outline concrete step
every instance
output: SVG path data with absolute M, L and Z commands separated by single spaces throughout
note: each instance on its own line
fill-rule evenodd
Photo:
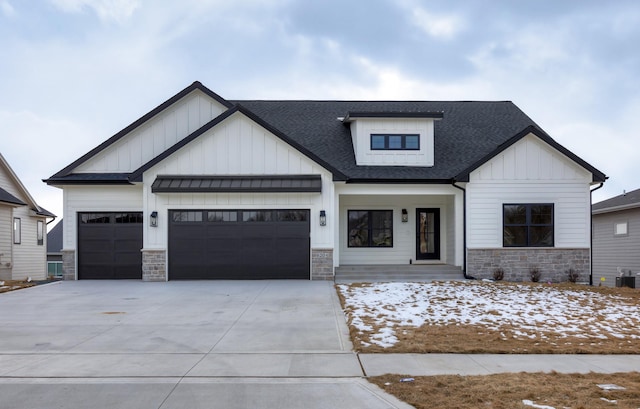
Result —
M 335 269 L 335 281 L 339 283 L 358 282 L 426 282 L 439 280 L 453 280 L 464 279 L 461 268 L 455 266 L 443 264 L 433 265 L 431 264 L 427 265 L 413 264 L 411 265 L 357 265 L 340 266 Z

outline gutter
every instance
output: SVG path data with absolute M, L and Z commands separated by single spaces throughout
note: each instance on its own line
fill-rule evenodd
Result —
M 593 204 L 592 202 L 593 198 L 592 196 L 593 192 L 603 187 L 604 182 L 600 182 L 599 186 L 591 190 L 590 191 L 590 216 L 589 221 L 590 221 L 589 225 L 590 231 L 590 266 L 589 285 L 593 287 L 593 212 L 592 208 Z
M 461 190 L 463 193 L 463 274 L 465 279 L 475 279 L 474 277 L 467 275 L 467 259 L 466 255 L 467 247 L 467 240 L 466 227 L 467 223 L 466 200 L 466 189 L 460 186 L 456 185 L 457 181 L 454 179 L 451 180 L 451 185 L 456 188 Z

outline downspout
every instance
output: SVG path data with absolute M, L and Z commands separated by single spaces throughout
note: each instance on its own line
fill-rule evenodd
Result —
M 599 186 L 594 189 L 590 190 L 590 210 L 589 208 L 590 216 L 589 220 L 590 222 L 589 226 L 590 230 L 590 266 L 589 285 L 593 287 L 593 217 L 592 208 L 593 204 L 592 202 L 593 198 L 592 196 L 593 192 L 603 187 L 604 182 L 600 182 Z
M 451 183 L 453 187 L 460 189 L 463 193 L 463 274 L 465 279 L 475 279 L 471 276 L 468 276 L 466 271 L 467 269 L 466 257 L 467 245 L 466 228 L 467 224 L 466 200 L 466 189 L 460 186 L 456 185 L 456 181 L 454 178 Z

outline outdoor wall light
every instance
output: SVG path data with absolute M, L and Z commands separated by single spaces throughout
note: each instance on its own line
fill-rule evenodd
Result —
M 407 209 L 402 209 L 402 213 L 401 218 L 402 222 L 408 222 L 408 214 Z
M 320 226 L 326 226 L 326 214 L 325 210 L 321 210 L 320 212 L 319 221 Z
M 153 211 L 150 215 L 150 226 L 153 227 L 157 227 L 158 225 L 158 213 L 157 211 Z

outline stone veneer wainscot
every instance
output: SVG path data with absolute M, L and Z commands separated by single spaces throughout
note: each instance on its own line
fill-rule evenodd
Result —
M 312 263 L 311 270 L 312 268 L 311 277 L 312 280 L 333 280 L 334 276 L 333 259 L 333 249 L 312 249 Z
M 467 249 L 467 274 L 479 279 L 492 279 L 494 270 L 501 267 L 504 271 L 504 281 L 522 282 L 531 281 L 530 274 L 530 268 L 537 267 L 541 273 L 540 282 L 568 282 L 567 271 L 571 268 L 580 272 L 579 281 L 588 281 L 590 273 L 590 250 L 578 248 L 502 248 L 498 249 Z
M 142 250 L 142 280 L 146 282 L 159 282 L 166 281 L 167 278 L 166 273 L 166 250 Z
M 61 250 L 63 264 L 62 268 L 63 274 L 63 280 L 77 280 L 76 274 L 75 265 L 75 250 L 65 250 Z

